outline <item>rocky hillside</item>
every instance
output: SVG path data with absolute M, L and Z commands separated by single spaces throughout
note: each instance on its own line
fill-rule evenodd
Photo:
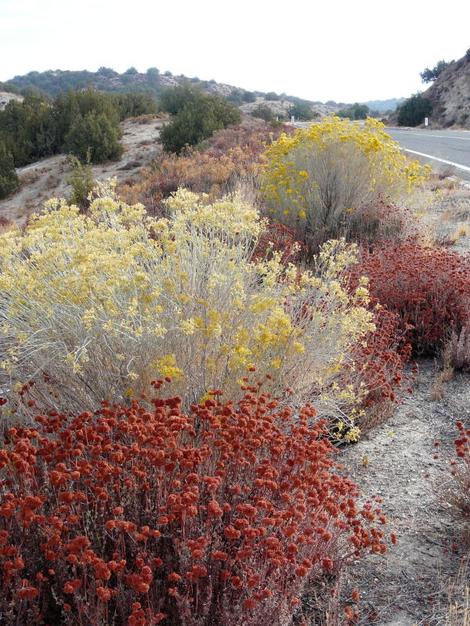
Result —
M 443 127 L 458 126 L 465 128 L 470 128 L 470 49 L 464 57 L 449 64 L 447 68 L 441 73 L 429 89 L 422 94 L 431 101 L 433 106 L 432 120 L 434 125 L 438 125 Z

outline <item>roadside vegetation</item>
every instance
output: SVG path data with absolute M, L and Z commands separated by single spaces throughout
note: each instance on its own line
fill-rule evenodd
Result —
M 432 103 L 425 97 L 420 94 L 415 94 L 398 107 L 398 124 L 401 126 L 409 126 L 414 127 L 423 123 L 424 119 L 432 113 Z
M 54 131 L 74 155 L 70 201 L 54 199 L 22 228 L 9 227 L 0 237 L 1 424 L 0 429 L 0 614 L 5 625 L 61 623 L 70 626 L 152 626 L 156 624 L 278 626 L 315 623 L 342 626 L 365 623 L 360 611 L 360 590 L 351 589 L 345 599 L 337 591 L 343 575 L 369 558 L 378 560 L 399 541 L 374 494 L 361 492 L 339 454 L 389 418 L 413 385 L 413 360 L 425 354 L 462 373 L 470 368 L 470 259 L 433 244 L 408 206 L 429 177 L 429 169 L 405 157 L 379 122 L 368 118 L 363 126 L 334 116 L 299 131 L 241 114 L 230 103 L 186 85 L 163 93 L 159 104 L 171 117 L 161 136 L 164 150 L 136 181 L 94 185 L 89 164 L 117 146 L 119 138 L 111 132 L 123 117 L 144 112 L 151 102 L 86 92 L 61 96 L 52 103 L 26 101 L 22 114 L 32 116 L 30 130 L 56 110 Z M 453 478 L 460 487 L 457 510 L 468 514 L 468 425 L 460 421 Z M 0 157 L 0 166 L 11 175 L 11 156 Z

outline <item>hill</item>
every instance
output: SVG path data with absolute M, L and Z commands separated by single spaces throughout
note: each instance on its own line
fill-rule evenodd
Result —
M 442 127 L 457 126 L 466 128 L 470 128 L 470 48 L 464 57 L 456 61 L 451 62 L 442 72 L 431 86 L 422 95 L 430 100 L 433 106 L 433 110 L 431 118 L 433 125 Z
M 265 104 L 273 111 L 274 115 L 288 116 L 290 106 L 300 103 L 306 103 L 316 118 L 336 112 L 348 105 L 329 100 L 325 103 L 307 100 L 285 94 L 277 94 L 273 92 L 251 91 L 224 83 L 219 83 L 214 80 L 202 80 L 196 77 L 177 76 L 168 71 L 162 73 L 156 68 L 149 68 L 144 74 L 131 67 L 121 74 L 110 68 L 102 67 L 94 73 L 86 70 L 78 71 L 50 70 L 43 72 L 32 71 L 25 75 L 18 75 L 0 85 L 6 91 L 24 93 L 31 90 L 39 90 L 52 97 L 71 89 L 80 89 L 92 87 L 102 91 L 118 93 L 135 92 L 145 92 L 157 97 L 164 89 L 188 82 L 210 93 L 222 96 L 238 106 L 245 112 L 250 113 L 260 104 Z M 366 101 L 370 109 L 381 113 L 395 109 L 401 99 Z

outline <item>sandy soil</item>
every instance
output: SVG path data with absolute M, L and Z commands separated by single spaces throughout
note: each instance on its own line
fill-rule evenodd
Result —
M 462 529 L 454 525 L 455 515 L 444 494 L 452 485 L 450 459 L 454 457 L 453 442 L 456 436 L 455 421 L 459 419 L 470 423 L 470 374 L 457 374 L 445 387 L 443 399 L 433 401 L 433 387 L 438 369 L 433 361 L 420 362 L 420 369 L 412 394 L 406 397 L 391 419 L 344 452 L 342 460 L 365 495 L 383 497 L 383 509 L 389 520 L 389 530 L 397 533 L 399 542 L 382 557 L 371 556 L 352 567 L 344 579 L 344 596 L 347 600 L 351 588 L 357 587 L 361 592 L 361 624 L 376 624 L 382 626 L 444 626 L 447 608 L 446 597 L 449 583 L 458 571 L 465 552 L 458 537 Z
M 57 155 L 42 160 L 17 170 L 21 184 L 20 188 L 16 193 L 0 202 L 0 216 L 13 221 L 24 222 L 28 215 L 40 208 L 45 201 L 52 197 L 66 197 L 69 193 L 69 187 L 66 181 L 70 168 L 65 155 Z M 102 180 L 112 177 L 116 177 L 119 183 L 124 183 L 133 179 L 141 168 L 145 166 L 158 155 L 161 149 L 157 141 L 162 122 L 158 117 L 146 116 L 142 118 L 135 118 L 127 120 L 122 123 L 122 141 L 124 152 L 121 160 L 92 167 L 95 180 Z

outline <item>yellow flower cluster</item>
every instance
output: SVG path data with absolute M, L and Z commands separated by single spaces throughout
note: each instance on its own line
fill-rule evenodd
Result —
M 333 392 L 335 381 L 354 344 L 371 329 L 370 315 L 364 306 L 367 290 L 350 297 L 342 284 L 345 267 L 354 260 L 355 250 L 340 240 L 324 246 L 313 272 L 300 272 L 295 266 L 283 267 L 278 256 L 254 261 L 253 252 L 265 225 L 257 211 L 235 196 L 211 204 L 207 198 L 181 190 L 167 202 L 167 219 L 150 219 L 141 205 L 128 206 L 111 195 L 95 198 L 87 215 L 61 201 L 51 201 L 43 214 L 34 217 L 24 231 L 9 231 L 0 237 L 0 329 L 9 348 L 2 365 L 13 384 L 36 380 L 31 392 L 40 404 L 65 409 L 93 408 L 103 399 L 125 402 L 129 396 L 147 392 L 152 379 L 160 376 L 172 378 L 172 389 L 190 402 L 198 400 L 215 387 L 236 398 L 240 379 L 253 364 L 260 377 L 270 373 L 272 390 L 278 394 L 290 386 L 292 403 L 316 399 L 329 415 L 354 403 L 348 391 Z

